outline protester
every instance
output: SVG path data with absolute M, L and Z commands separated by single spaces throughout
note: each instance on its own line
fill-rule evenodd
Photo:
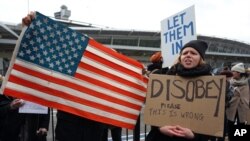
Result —
M 193 77 L 207 75 L 211 75 L 211 69 L 210 65 L 209 65 L 204 62 L 205 56 L 205 52 L 208 46 L 206 42 L 199 40 L 192 40 L 183 46 L 177 61 L 170 69 L 166 74 L 171 75 L 176 75 L 184 77 Z M 201 141 L 206 141 L 208 140 L 208 136 L 194 133 L 191 129 L 179 126 L 180 125 L 164 125 L 166 126 L 158 127 L 152 127 L 151 130 L 146 138 L 146 141 L 188 141 L 192 140 Z
M 46 137 L 49 123 L 49 113 L 47 114 L 31 114 L 19 113 L 19 108 L 25 104 L 24 100 L 11 97 L 0 94 L 0 141 L 20 141 L 21 139 L 24 141 L 46 141 Z
M 26 103 L 21 100 L 22 99 L 17 99 L 0 94 L 0 117 L 1 121 L 0 126 L 0 141 L 19 141 L 21 138 L 25 141 L 46 141 L 46 137 L 48 129 L 49 121 L 49 113 L 47 114 L 33 114 L 19 113 L 18 111 L 19 107 L 23 106 Z
M 23 130 L 24 136 L 23 134 L 24 141 L 47 141 L 47 134 L 49 127 L 50 115 L 50 111 L 49 109 L 47 114 L 39 114 L 35 113 L 31 114 L 25 114 L 25 122 Z
M 18 141 L 19 139 L 20 127 L 23 123 L 23 121 L 21 119 L 23 118 L 22 115 L 18 115 L 18 108 L 22 106 L 23 105 L 23 101 L 20 99 L 13 99 L 12 97 L 8 97 L 4 95 L 0 94 L 0 141 Z M 2 85 L 3 78 L 5 77 L 1 76 L 0 77 L 0 82 Z
M 56 135 L 56 140 L 59 141 L 102 141 L 104 132 L 105 132 L 106 125 L 98 122 L 94 121 L 81 117 L 75 115 L 59 110 L 58 109 L 57 116 L 57 121 L 55 133 Z
M 230 70 L 229 67 L 224 67 L 222 71 L 218 74 L 223 75 L 227 76 L 226 77 L 226 88 L 225 103 L 225 109 L 230 106 L 229 102 L 231 99 L 233 95 L 233 88 L 230 83 L 230 79 L 232 78 L 233 74 Z M 218 138 L 217 141 L 224 141 L 226 137 L 228 132 L 226 131 L 228 131 L 227 124 L 227 119 L 226 114 L 225 112 L 224 125 L 224 132 L 223 137 Z M 216 139 L 215 139 L 211 141 L 216 141 Z
M 229 102 L 231 99 L 233 95 L 233 88 L 230 83 L 231 77 L 232 79 L 233 74 L 228 67 L 224 67 L 223 70 L 218 74 L 223 75 L 227 76 L 226 77 L 226 95 L 225 102 L 225 106 L 227 107 L 231 106 L 229 104 Z
M 249 84 L 248 75 L 245 70 L 244 64 L 242 63 L 238 63 L 231 68 L 231 70 L 233 73 L 232 79 L 230 81 L 231 84 L 234 88 L 233 94 L 231 99 L 229 102 L 229 106 L 226 110 L 226 113 L 228 121 L 228 136 L 230 141 L 233 141 L 234 131 L 235 133 L 234 128 L 235 124 L 241 126 L 245 126 L 243 125 L 247 124 L 247 112 L 249 109 L 249 97 L 250 99 L 249 92 Z
M 18 114 L 18 108 L 22 106 L 23 105 L 23 101 L 20 99 L 13 99 L 12 97 L 8 97 L 4 95 L 0 94 L 0 141 L 19 141 L 19 138 L 21 127 L 24 123 L 24 115 L 22 114 Z
M 149 61 L 152 63 L 148 65 L 147 68 L 148 71 L 153 71 L 155 69 L 161 69 L 162 67 L 162 56 L 160 51 L 156 52 L 149 58 Z
M 46 141 L 46 137 L 48 129 L 49 121 L 49 114 L 41 114 L 43 115 L 37 114 L 29 114 L 19 113 L 18 111 L 19 107 L 23 106 L 25 104 L 22 99 L 17 99 L 0 94 L 0 141 L 18 141 L 21 139 L 25 141 Z M 22 131 L 23 128 L 23 133 Z
M 164 68 L 162 68 L 163 60 L 162 56 L 160 51 L 156 52 L 151 56 L 149 60 L 149 61 L 152 63 L 148 65 L 147 68 L 147 73 L 145 74 L 149 75 L 149 74 L 154 72 L 155 73 L 164 74 L 168 71 L 168 67 Z

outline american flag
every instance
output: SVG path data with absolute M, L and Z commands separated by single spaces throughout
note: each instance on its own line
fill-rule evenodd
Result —
M 148 79 L 142 75 L 143 65 L 137 61 L 127 57 L 101 44 L 90 38 L 67 27 L 45 16 L 36 11 L 36 17 L 25 31 L 21 33 L 12 58 L 11 63 L 2 86 L 2 92 L 6 95 L 13 96 L 72 113 L 76 115 L 104 123 L 106 123 L 125 128 L 133 129 L 145 99 L 146 89 Z

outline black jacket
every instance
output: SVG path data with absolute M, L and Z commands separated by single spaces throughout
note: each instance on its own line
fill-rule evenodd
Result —
M 8 97 L 4 95 L 0 95 L 0 141 L 19 141 L 19 135 L 21 131 L 21 127 L 25 125 L 26 125 L 27 133 L 25 137 L 30 139 L 27 141 L 38 141 L 36 133 L 37 128 L 44 128 L 48 129 L 50 116 L 49 112 L 48 110 L 48 114 L 25 114 L 19 113 L 17 108 L 14 110 L 10 108 L 10 104 L 13 100 L 13 98 L 12 97 Z M 44 137 L 43 141 L 47 139 Z
M 22 126 L 24 122 L 24 118 L 22 114 L 18 114 L 18 109 L 14 110 L 10 109 L 10 104 L 13 99 L 4 95 L 0 95 L 0 140 L 3 141 L 18 141 L 20 130 L 21 124 Z
M 104 132 L 107 127 L 106 124 L 105 124 L 91 120 L 66 112 L 59 110 L 58 109 L 57 116 L 57 123 L 55 132 L 56 136 L 56 140 L 61 141 L 102 141 L 103 139 Z

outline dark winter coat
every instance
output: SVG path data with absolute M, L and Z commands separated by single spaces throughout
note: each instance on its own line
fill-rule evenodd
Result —
M 46 128 L 48 131 L 49 127 L 50 115 L 50 110 L 48 110 L 48 114 L 25 114 L 25 127 L 26 131 L 27 135 L 26 133 L 27 136 L 25 137 L 26 141 L 46 141 L 47 139 L 46 140 L 46 135 L 37 135 L 36 132 L 39 128 Z
M 81 117 L 65 112 L 58 110 L 57 115 L 57 123 L 55 132 L 56 136 L 56 139 L 59 141 L 102 141 L 105 129 L 107 128 L 106 125 L 98 122 Z
M 40 128 L 44 128 L 48 129 L 49 124 L 50 114 L 25 114 L 19 113 L 17 109 L 14 110 L 10 108 L 10 104 L 13 100 L 13 98 L 5 96 L 6 95 L 0 95 L 0 141 L 19 141 L 20 139 L 20 134 L 22 139 L 23 137 L 27 141 L 46 141 L 46 136 L 42 137 L 42 138 L 37 136 L 36 134 L 36 130 Z M 21 134 L 21 132 L 22 127 L 26 127 L 24 128 L 23 128 L 26 133 Z
M 0 123 L 0 140 L 3 141 L 18 141 L 19 139 L 20 130 L 21 124 L 22 126 L 24 122 L 24 118 L 22 114 L 18 114 L 18 109 L 14 110 L 13 111 L 10 107 L 10 104 L 13 99 L 4 95 L 0 95 Z

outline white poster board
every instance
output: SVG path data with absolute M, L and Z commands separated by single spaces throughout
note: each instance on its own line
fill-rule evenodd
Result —
M 195 11 L 194 6 L 192 6 L 172 16 L 161 21 L 161 48 L 163 59 L 163 67 L 168 67 L 172 65 L 173 65 L 179 54 L 181 49 L 185 43 L 189 42 L 188 41 L 197 39 L 196 32 L 195 15 Z
M 48 107 L 43 106 L 39 104 L 27 101 L 24 101 L 24 105 L 19 108 L 19 113 L 25 113 L 40 114 L 48 114 Z

